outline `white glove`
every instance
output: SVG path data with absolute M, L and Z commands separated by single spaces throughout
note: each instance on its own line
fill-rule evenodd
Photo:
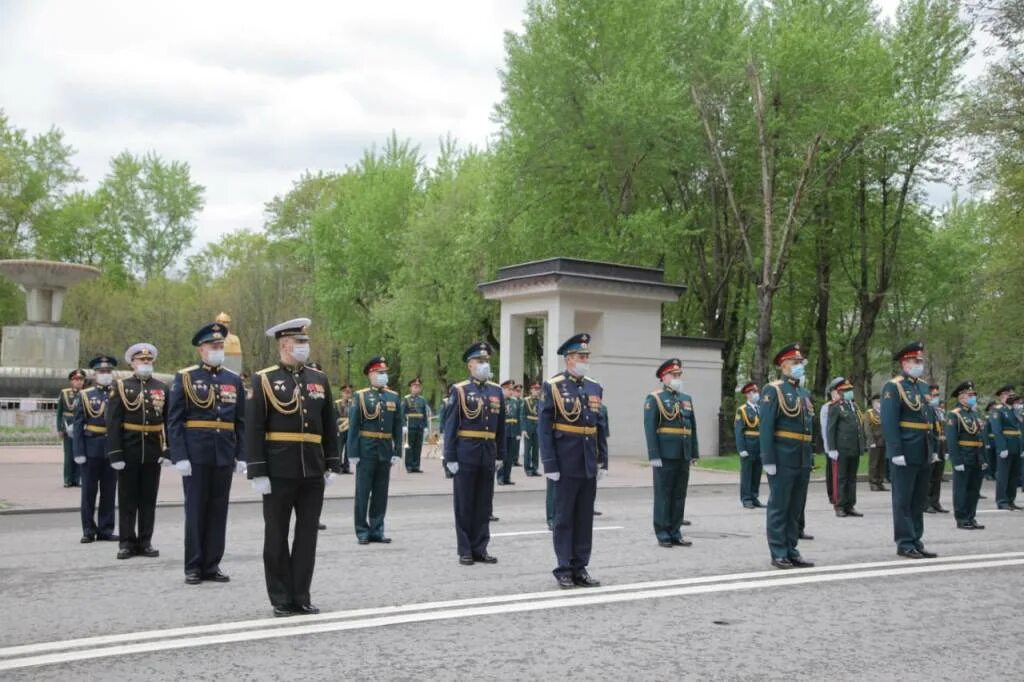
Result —
M 334 483 L 338 476 L 339 475 L 332 471 L 325 474 L 325 486 L 328 487 Z
M 930 459 L 930 463 L 937 463 L 940 459 L 939 455 L 934 453 L 933 452 Z
M 529 435 L 528 432 L 523 432 L 521 435 L 523 440 L 527 440 L 529 439 Z
M 892 464 L 898 466 L 906 466 L 907 462 L 905 456 L 897 456 L 892 458 Z
M 118 462 L 113 462 L 110 464 L 111 468 L 119 471 L 125 469 L 126 464 L 123 460 Z
M 86 458 L 83 456 L 76 456 L 73 461 L 77 464 L 83 464 L 86 462 Z
M 839 456 L 839 454 L 837 450 L 830 450 L 827 454 L 827 455 L 829 459 L 834 461 L 838 460 Z
M 607 469 L 601 468 L 599 468 L 597 472 L 597 479 L 600 480 L 604 478 L 607 474 L 608 473 Z
M 876 448 L 876 445 L 873 443 L 869 445 L 869 448 L 872 449 Z
M 158 462 L 161 466 L 166 467 L 172 466 L 173 462 L 169 458 L 163 457 L 158 458 Z
M 349 461 L 352 468 L 357 468 L 360 460 L 360 458 L 356 457 L 358 458 L 349 458 Z
M 744 450 L 739 453 L 739 455 L 741 458 L 745 458 L 749 456 L 749 452 Z
M 658 458 L 657 458 L 649 460 L 652 467 L 662 467 L 663 463 L 662 459 Z
M 449 472 L 453 475 L 457 474 L 459 469 L 459 462 L 447 462 L 445 465 Z
M 777 471 L 777 465 L 773 464 L 764 464 L 763 467 L 764 470 L 767 475 L 772 476 L 776 475 Z
M 554 482 L 558 482 L 560 479 L 560 472 L 554 472 L 550 473 L 546 473 L 545 476 L 549 479 Z
M 186 459 L 184 459 L 175 463 L 174 466 L 183 477 L 192 476 L 192 469 L 190 461 Z
M 246 474 L 247 470 L 247 462 L 240 460 L 236 461 L 235 473 L 242 475 Z
M 1008 450 L 1004 450 L 999 452 L 999 458 L 1004 459 L 1008 458 Z
M 956 471 L 960 472 L 964 472 L 965 470 L 965 466 L 961 464 L 962 465 L 956 465 L 952 468 Z
M 390 461 L 390 465 L 393 466 L 398 463 L 401 462 L 401 458 L 398 456 L 392 456 Z
M 264 476 L 262 477 L 256 477 L 251 480 L 251 486 L 253 490 L 263 495 L 271 494 L 271 482 L 269 477 Z

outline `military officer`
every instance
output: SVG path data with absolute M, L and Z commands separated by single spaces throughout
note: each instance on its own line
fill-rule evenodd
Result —
M 933 425 L 935 430 L 932 434 L 933 442 L 933 450 L 936 456 L 930 467 L 928 502 L 924 512 L 929 513 L 949 513 L 949 509 L 943 508 L 940 502 L 941 488 L 948 452 L 947 441 L 945 433 L 945 412 L 941 404 L 941 391 L 939 386 L 932 383 L 929 387 L 929 406 L 933 412 Z
M 828 428 L 826 440 L 828 449 L 827 453 L 833 468 L 835 492 L 835 512 L 837 517 L 860 517 L 864 515 L 855 509 L 857 474 L 861 455 L 867 449 L 862 426 L 862 418 L 854 400 L 854 387 L 844 378 L 837 388 L 842 398 L 830 405 L 827 420 Z
M 996 481 L 996 473 L 998 465 L 998 455 L 995 449 L 995 439 L 991 427 L 991 423 L 995 407 L 1000 404 L 998 401 L 991 401 L 985 407 L 984 414 L 986 418 L 985 429 L 986 454 L 988 459 L 989 466 L 985 473 L 985 477 L 992 482 Z
M 835 508 L 837 504 L 836 493 L 837 493 L 836 468 L 834 461 L 829 456 L 829 447 L 827 441 L 827 436 L 829 428 L 828 418 L 830 409 L 833 405 L 841 402 L 842 396 L 838 386 L 845 380 L 840 376 L 834 378 L 827 387 L 825 396 L 826 400 L 819 410 L 819 421 L 822 452 L 825 458 L 825 465 L 826 493 L 830 504 Z
M 199 350 L 200 363 L 177 371 L 173 381 L 168 402 L 167 421 L 171 459 L 182 478 L 185 503 L 185 534 L 184 571 L 186 584 L 197 585 L 204 581 L 224 583 L 231 579 L 219 569 L 224 552 L 228 509 L 232 474 L 245 474 L 244 429 L 245 392 L 240 376 L 225 366 L 225 341 L 229 332 L 224 324 L 215 321 L 197 331 L 190 343 Z
M 422 380 L 418 377 L 414 377 L 408 384 L 410 391 L 402 400 L 402 418 L 406 430 L 407 444 L 405 452 L 405 468 L 408 473 L 423 473 L 420 464 L 424 435 L 428 426 L 428 408 L 426 400 L 422 396 Z
M 591 335 L 587 333 L 579 333 L 566 340 L 556 351 L 564 358 L 565 370 L 546 381 L 542 387 L 537 434 L 545 476 L 554 483 L 554 499 L 555 507 L 553 541 L 557 564 L 553 573 L 560 588 L 595 587 L 601 584 L 587 572 L 592 548 L 593 517 L 597 480 L 607 473 L 607 431 L 600 409 L 603 399 L 603 387 L 585 374 L 589 369 Z
M 882 428 L 885 436 L 887 457 L 892 463 L 892 506 L 894 534 L 898 555 L 912 559 L 933 558 L 936 554 L 925 550 L 922 540 L 923 532 L 923 512 L 926 505 L 931 464 L 935 458 L 932 438 L 934 413 L 928 405 L 928 394 L 925 382 L 919 380 L 924 372 L 924 344 L 914 341 L 894 354 L 893 359 L 900 366 L 900 373 L 885 384 L 882 392 L 881 407 Z
M 885 443 L 881 428 L 880 407 L 880 395 L 876 393 L 871 396 L 869 408 L 865 411 L 863 419 L 864 438 L 868 445 L 869 461 L 869 484 L 872 491 L 888 491 L 884 484 L 886 472 Z
M 663 386 L 646 397 L 644 408 L 644 425 L 648 455 L 654 477 L 654 498 L 653 521 L 655 535 L 659 545 L 668 548 L 675 546 L 690 546 L 692 542 L 683 538 L 681 531 L 691 461 L 697 459 L 699 455 L 691 397 L 683 391 L 681 360 L 674 358 L 662 362 L 655 374 Z
M 160 478 L 160 468 L 166 455 L 165 410 L 168 393 L 166 385 L 153 377 L 153 364 L 157 356 L 157 348 L 150 343 L 137 343 L 126 349 L 125 358 L 134 371 L 131 377 L 117 380 L 112 389 L 107 406 L 107 454 L 113 468 L 118 470 L 119 543 L 118 559 L 127 559 L 133 556 L 156 557 L 160 554 L 151 544 L 155 519 L 155 510 Z
M 801 521 L 806 500 L 812 457 L 813 408 L 809 393 L 799 385 L 805 374 L 805 360 L 799 344 L 793 343 L 782 348 L 775 356 L 774 363 L 780 370 L 783 379 L 771 383 L 765 388 L 761 401 L 761 419 L 759 433 L 763 466 L 769 478 L 770 498 L 767 506 L 766 527 L 772 565 L 780 569 L 800 568 L 813 566 L 813 562 L 804 560 L 796 547 L 802 534 Z
M 759 434 L 760 414 L 759 400 L 760 396 L 758 384 L 749 381 L 740 389 L 746 401 L 737 408 L 734 424 L 734 442 L 741 459 L 740 486 L 740 496 L 743 507 L 749 509 L 764 507 L 759 498 L 759 490 L 763 467 L 761 459 Z
M 78 487 L 82 477 L 79 465 L 74 462 L 75 457 L 73 448 L 72 425 L 76 400 L 85 383 L 86 375 L 82 369 L 74 369 L 67 375 L 70 385 L 62 390 L 57 402 L 57 430 L 62 442 L 64 458 L 63 463 L 63 487 Z
M 497 384 L 489 381 L 491 346 L 485 342 L 471 345 L 462 356 L 471 377 L 452 386 L 444 420 L 444 465 L 454 477 L 454 509 L 458 556 L 460 565 L 471 565 L 477 562 L 492 564 L 498 560 L 487 552 L 490 537 L 489 524 L 494 517 L 492 513 L 496 462 L 504 458 L 507 441 L 505 434 L 506 407 L 502 390 Z
M 1021 423 L 1011 404 L 1014 397 L 1015 385 L 1006 385 L 996 391 L 997 404 L 989 413 L 990 427 L 997 459 L 996 480 L 996 502 L 999 509 L 1013 511 L 1023 509 L 1015 503 L 1018 485 L 1021 450 Z
M 340 392 L 341 396 L 335 401 L 335 409 L 338 419 L 337 423 L 339 455 L 342 474 L 352 474 L 347 451 L 347 443 L 349 427 L 349 411 L 353 403 L 353 386 L 347 382 L 341 386 Z
M 536 434 L 541 384 L 537 381 L 532 381 L 530 387 L 530 394 L 522 401 L 519 420 L 520 431 L 524 444 L 524 453 L 523 464 L 525 475 L 529 477 L 542 476 L 539 472 L 539 452 Z
M 944 425 L 950 459 L 953 466 L 953 506 L 957 529 L 979 530 L 985 527 L 976 521 L 976 512 L 982 480 L 982 472 L 987 466 L 984 441 L 985 419 L 977 408 L 977 395 L 973 381 L 965 381 L 955 388 L 952 394 L 959 404 L 950 411 Z
M 262 494 L 265 531 L 263 558 L 267 590 L 274 614 L 279 617 L 318 613 L 319 609 L 311 604 L 310 589 L 314 569 L 318 530 L 317 526 L 322 507 L 325 487 L 331 484 L 340 471 L 334 406 L 327 375 L 304 365 L 309 358 L 309 318 L 296 318 L 269 328 L 265 334 L 276 339 L 280 362 L 256 373 L 253 378 L 253 396 L 246 404 L 245 427 L 246 433 L 247 473 L 254 490 Z M 288 547 L 290 519 L 295 512 L 294 538 L 290 552 Z
M 503 394 L 506 413 L 505 422 L 505 429 L 506 447 L 497 474 L 497 485 L 512 485 L 516 484 L 511 479 L 511 472 L 521 436 L 518 421 L 518 406 L 514 396 L 514 381 L 510 379 L 500 383 Z
M 513 466 L 517 467 L 521 466 L 521 460 L 526 457 L 523 453 L 525 443 L 522 436 L 523 408 L 523 384 L 516 383 L 513 388 L 514 410 L 514 414 L 516 419 L 515 430 L 515 435 L 516 441 L 513 453 Z
M 441 406 L 439 412 L 439 431 L 443 433 L 449 407 L 451 403 L 447 395 L 442 400 Z M 452 479 L 454 476 L 446 465 L 442 454 L 441 462 L 442 466 L 442 471 L 446 479 Z
M 94 374 L 95 386 L 83 390 L 78 394 L 74 407 L 73 425 L 71 431 L 75 461 L 79 466 L 82 474 L 81 505 L 81 515 L 83 534 L 80 543 L 90 543 L 95 540 L 114 541 L 119 539 L 115 532 L 115 498 L 118 473 L 111 467 L 107 457 L 107 439 L 106 412 L 110 386 L 113 380 L 113 368 L 118 364 L 114 357 L 99 354 L 88 363 Z M 98 517 L 96 513 L 97 504 L 99 494 Z
M 398 393 L 388 388 L 388 367 L 386 358 L 379 356 L 370 359 L 362 368 L 371 385 L 356 392 L 349 414 L 350 426 L 348 448 L 350 460 L 355 468 L 356 479 L 354 505 L 355 533 L 359 544 L 390 543 L 391 539 L 384 535 L 384 519 L 386 512 L 391 467 L 402 460 L 398 454 L 402 440 L 401 400 Z

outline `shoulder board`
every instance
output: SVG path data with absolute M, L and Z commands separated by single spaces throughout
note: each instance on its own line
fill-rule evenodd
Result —
M 178 369 L 178 373 L 185 373 L 199 368 L 199 365 L 193 365 L 186 367 L 179 370 Z
M 564 374 L 559 373 L 549 378 L 548 383 L 557 383 L 562 381 L 566 378 Z
M 951 410 L 952 413 L 960 415 L 959 414 L 961 413 L 961 409 L 960 407 L 956 407 Z
M 390 395 L 399 396 L 399 393 L 395 391 L 388 388 L 385 388 L 383 392 Z
M 649 396 L 653 397 L 657 397 L 656 398 L 660 396 L 661 390 L 659 389 L 660 390 L 656 390 L 649 393 Z
M 63 395 L 69 394 L 68 393 L 72 392 L 72 389 L 67 387 L 66 387 L 60 390 Z
M 900 377 L 893 377 L 886 382 L 886 385 L 891 385 L 895 386 L 900 381 Z
M 338 398 L 334 400 L 334 403 L 337 404 L 341 403 L 344 399 L 345 398 Z
M 240 376 L 238 373 L 231 369 L 222 365 L 220 369 L 225 372 L 236 376 Z
M 412 397 L 412 395 L 410 394 L 406 394 L 408 395 L 403 396 L 403 400 L 406 400 Z
M 454 384 L 454 387 L 461 387 L 466 385 L 470 383 L 470 381 L 468 380 L 464 380 Z
M 779 387 L 782 386 L 783 382 L 780 378 L 779 380 L 771 381 L 770 384 L 771 386 L 775 386 Z
M 272 365 L 270 366 L 262 369 L 257 372 L 257 374 L 262 374 L 278 369 L 279 365 Z
M 497 388 L 501 388 L 499 384 L 496 383 L 491 381 L 487 381 L 485 385 L 491 386 Z
M 371 390 L 370 387 L 366 387 L 356 391 L 356 394 L 362 394 L 367 392 Z
M 304 369 L 309 371 L 311 372 L 315 372 L 319 374 L 326 374 L 321 370 L 319 370 L 308 365 L 304 365 Z
M 601 385 L 599 381 L 595 378 L 587 376 L 585 376 L 583 381 L 588 381 L 599 386 Z

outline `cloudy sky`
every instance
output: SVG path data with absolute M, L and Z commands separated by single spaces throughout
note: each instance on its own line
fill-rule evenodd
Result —
M 0 0 L 0 104 L 14 124 L 35 133 L 57 124 L 78 151 L 76 161 L 92 187 L 105 174 L 109 158 L 125 148 L 137 153 L 153 150 L 166 158 L 190 162 L 194 179 L 206 187 L 206 208 L 199 219 L 198 242 L 208 242 L 231 230 L 261 226 L 263 202 L 288 189 L 304 169 L 340 169 L 358 160 L 364 148 L 382 141 L 392 130 L 415 141 L 429 157 L 436 149 L 438 137 L 450 132 L 462 143 L 484 144 L 495 130 L 490 111 L 501 95 L 497 72 L 503 62 L 503 33 L 520 28 L 525 0 L 374 0 L 370 2 L 112 2 Z M 887 14 L 897 0 L 882 0 Z M 940 199 L 949 189 L 933 192 Z

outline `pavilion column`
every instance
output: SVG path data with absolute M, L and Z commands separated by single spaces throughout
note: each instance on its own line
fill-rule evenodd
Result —
M 523 382 L 523 375 L 525 344 L 524 336 L 525 332 L 525 316 L 510 313 L 502 305 L 500 329 L 500 364 L 499 373 L 497 378 L 499 382 L 510 378 L 518 382 Z

